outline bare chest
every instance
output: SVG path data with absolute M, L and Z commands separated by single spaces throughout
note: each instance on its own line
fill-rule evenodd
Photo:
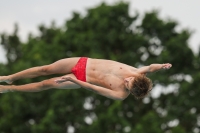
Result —
M 125 78 L 133 76 L 135 68 L 122 63 L 117 62 L 108 60 L 101 60 L 95 59 L 91 59 L 89 60 L 88 61 L 86 71 L 86 76 L 87 82 L 97 85 L 114 90 L 117 89 L 118 89 L 125 90 L 124 81 Z
M 136 71 L 136 68 L 133 67 L 122 63 L 110 60 L 102 60 L 94 59 L 90 59 L 89 61 L 88 59 L 87 68 L 87 72 L 88 76 L 97 76 L 96 74 L 103 76 L 105 76 L 107 74 L 110 76 L 116 76 L 124 78 L 126 77 L 133 76 L 135 72 L 133 71 Z
M 108 73 L 109 74 L 103 74 L 94 76 L 97 78 L 90 78 L 90 79 L 89 83 L 90 81 L 93 85 L 94 84 L 107 88 L 114 90 L 124 90 L 124 88 L 125 88 L 123 79 L 116 76 Z

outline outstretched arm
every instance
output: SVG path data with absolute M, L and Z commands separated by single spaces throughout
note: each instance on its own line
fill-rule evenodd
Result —
M 142 67 L 138 69 L 138 72 L 142 74 L 145 74 L 149 72 L 153 72 L 163 69 L 169 69 L 173 66 L 169 63 L 164 63 L 166 64 L 150 64 L 152 65 Z
M 115 91 L 102 87 L 98 86 L 85 82 L 76 79 L 68 76 L 65 76 L 60 79 L 54 81 L 59 84 L 60 84 L 60 83 L 69 81 L 73 82 L 78 85 L 79 85 L 84 88 L 88 90 L 92 91 L 103 96 L 116 100 L 123 100 L 124 98 L 122 92 L 119 92 Z

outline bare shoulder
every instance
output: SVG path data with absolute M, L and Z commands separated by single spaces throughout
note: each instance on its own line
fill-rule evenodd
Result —
M 121 96 L 124 100 L 125 99 L 130 95 L 130 92 L 126 89 L 122 92 L 121 91 Z
M 149 66 L 143 66 L 139 68 L 137 68 L 137 73 L 140 74 L 144 74 L 148 73 L 150 69 Z

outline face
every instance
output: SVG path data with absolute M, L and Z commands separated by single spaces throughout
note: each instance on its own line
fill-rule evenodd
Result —
M 124 79 L 125 85 L 125 86 L 129 91 L 132 87 L 132 83 L 134 79 L 134 77 L 129 77 Z

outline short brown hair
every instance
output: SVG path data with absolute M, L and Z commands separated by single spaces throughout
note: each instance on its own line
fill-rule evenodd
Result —
M 140 75 L 134 78 L 136 79 L 133 80 L 132 89 L 130 91 L 132 95 L 133 95 L 138 99 L 144 98 L 148 93 L 149 92 L 151 91 L 152 87 L 152 81 L 144 75 Z

